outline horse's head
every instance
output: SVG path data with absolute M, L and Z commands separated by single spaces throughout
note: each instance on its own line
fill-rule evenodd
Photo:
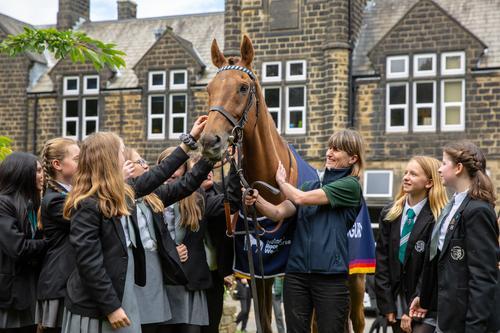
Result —
M 220 50 L 215 39 L 212 41 L 211 52 L 212 62 L 219 70 L 216 75 L 207 86 L 209 107 L 209 117 L 203 134 L 200 140 L 203 150 L 202 152 L 205 157 L 211 160 L 220 160 L 222 155 L 228 147 L 230 137 L 236 134 L 234 129 L 240 127 L 242 131 L 249 114 L 256 104 L 256 80 L 255 76 L 251 70 L 251 65 L 254 54 L 253 44 L 245 34 L 242 41 L 240 51 L 242 56 L 226 58 Z

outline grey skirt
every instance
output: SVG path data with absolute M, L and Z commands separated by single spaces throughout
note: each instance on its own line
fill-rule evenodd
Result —
M 146 271 L 147 273 L 146 284 L 143 288 L 134 284 L 134 289 L 139 307 L 141 324 L 163 323 L 171 319 L 172 317 L 167 291 L 164 284 L 161 264 L 159 255 L 157 251 L 151 251 L 145 250 L 146 262 Z
M 56 328 L 61 327 L 62 323 L 63 314 L 64 306 L 64 300 L 62 297 L 61 299 L 39 300 L 37 303 L 35 315 L 35 320 L 37 324 L 41 324 L 45 328 Z
M 35 325 L 34 310 L 34 306 L 32 309 L 20 310 L 4 309 L 0 309 L 0 329 L 13 328 L 18 328 L 22 327 Z
M 187 290 L 184 285 L 166 285 L 172 315 L 172 319 L 166 322 L 165 324 L 187 324 L 203 326 L 209 324 L 207 300 L 206 299 L 206 294 L 204 290 L 192 291 Z
M 108 320 L 106 319 L 91 318 L 72 313 L 67 309 L 65 307 L 64 312 L 62 326 L 62 333 L 141 333 L 141 326 L 138 305 L 134 290 L 134 266 L 132 250 L 128 247 L 128 264 L 123 296 L 122 303 L 122 307 L 131 322 L 131 325 L 127 327 L 113 330 Z

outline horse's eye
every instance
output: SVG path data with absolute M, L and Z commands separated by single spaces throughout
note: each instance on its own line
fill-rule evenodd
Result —
M 247 93 L 248 89 L 248 86 L 246 85 L 242 85 L 240 88 L 240 93 Z

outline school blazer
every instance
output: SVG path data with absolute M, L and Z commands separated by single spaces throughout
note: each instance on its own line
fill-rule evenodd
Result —
M 10 196 L 0 195 L 0 309 L 6 309 L 25 310 L 34 305 L 36 301 L 36 293 L 33 284 L 38 275 L 39 265 L 47 246 L 47 241 L 40 239 L 33 239 L 29 224 L 27 217 L 24 217 L 23 221 L 20 220 L 13 200 Z
M 499 231 L 493 207 L 481 200 L 474 200 L 468 195 L 451 220 L 447 231 L 442 249 L 424 271 L 421 293 L 421 304 L 424 308 L 432 307 L 432 293 L 437 293 L 437 315 L 440 328 L 445 332 L 456 333 L 474 333 L 496 331 L 497 327 L 492 329 L 491 325 L 492 319 L 498 315 L 498 307 L 499 300 L 494 299 L 498 281 L 498 265 L 497 256 Z
M 60 192 L 56 191 L 52 188 L 48 188 L 42 200 L 41 207 L 41 215 L 43 227 L 43 234 L 49 245 L 43 261 L 38 283 L 37 292 L 37 296 L 38 300 L 44 300 L 64 298 L 66 293 L 66 282 L 76 266 L 75 252 L 69 241 L 70 225 L 70 221 L 63 218 L 63 208 L 67 197 L 66 190 L 60 187 Z
M 412 300 L 418 293 L 420 286 L 420 279 L 424 263 L 426 247 L 429 242 L 435 221 L 428 200 L 418 215 L 409 238 L 406 250 L 404 263 L 401 264 L 398 257 L 399 253 L 400 235 L 402 215 L 395 220 L 390 222 L 384 220 L 392 205 L 385 207 L 380 216 L 379 223 L 379 233 L 376 245 L 376 257 L 375 290 L 377 298 L 377 304 L 379 309 L 382 314 L 387 314 L 392 312 L 396 313 L 396 304 L 397 294 L 401 295 L 406 304 L 403 305 L 404 313 L 408 314 L 410 305 Z

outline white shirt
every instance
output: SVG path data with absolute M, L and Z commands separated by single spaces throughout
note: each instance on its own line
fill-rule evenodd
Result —
M 418 217 L 419 214 L 426 203 L 427 201 L 427 197 L 422 200 L 413 206 L 413 207 L 409 205 L 408 200 L 406 200 L 406 201 L 403 212 L 402 219 L 400 227 L 400 235 L 401 235 L 405 224 L 408 219 L 407 213 L 408 209 L 412 208 L 415 214 L 414 221 L 416 221 Z
M 469 190 L 468 188 L 466 191 L 458 193 L 454 193 L 453 197 L 455 201 L 454 200 L 454 204 L 449 213 L 443 222 L 441 227 L 438 245 L 439 250 L 441 251 L 444 243 L 449 224 L 451 221 L 456 212 L 461 205 L 463 201 L 466 197 Z
M 72 186 L 71 185 L 60 182 L 57 181 L 58 184 L 66 190 L 66 192 L 70 192 L 72 188 Z

